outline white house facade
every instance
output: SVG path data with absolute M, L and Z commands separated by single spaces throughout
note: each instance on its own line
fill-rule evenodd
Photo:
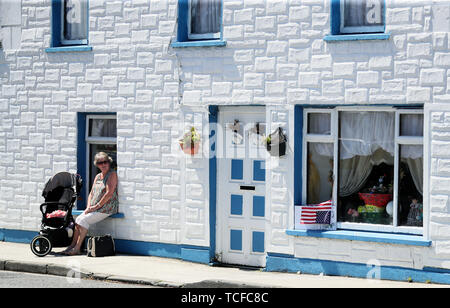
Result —
M 208 264 L 216 262 L 261 267 L 267 270 L 389 279 L 450 283 L 450 2 L 425 0 L 406 1 L 288 0 L 0 0 L 0 225 L 0 240 L 27 242 L 40 230 L 43 186 L 57 172 L 67 171 L 80 174 L 85 183 L 74 214 L 82 212 L 96 170 L 92 158 L 99 150 L 109 153 L 115 160 L 119 181 L 119 213 L 98 224 L 90 233 L 112 233 L 118 251 L 175 258 Z M 199 143 L 179 142 L 193 131 Z

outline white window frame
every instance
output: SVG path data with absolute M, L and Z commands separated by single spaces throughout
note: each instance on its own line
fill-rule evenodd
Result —
M 86 172 L 86 178 L 89 182 L 90 178 L 90 168 L 92 163 L 93 163 L 90 159 L 90 145 L 95 144 L 100 144 L 117 145 L 117 138 L 113 137 L 109 137 L 89 136 L 89 126 L 90 120 L 99 119 L 109 119 L 116 120 L 117 124 L 117 115 L 97 115 L 91 114 L 93 115 L 87 115 L 86 118 L 85 140 L 86 144 L 86 164 L 85 168 Z M 86 189 L 86 199 L 87 201 L 90 193 L 89 189 Z M 89 187 L 90 183 L 87 183 L 87 187 Z
M 61 24 L 60 29 L 61 33 L 60 34 L 60 39 L 61 45 L 65 46 L 68 45 L 87 45 L 88 43 L 89 29 L 89 2 L 90 1 L 86 0 L 87 9 L 86 11 L 87 17 L 86 15 L 87 24 L 86 39 L 80 40 L 69 40 L 65 39 L 64 34 L 65 21 L 66 17 L 65 12 L 65 1 L 67 0 L 60 0 L 61 2 Z
M 424 137 L 400 136 L 400 115 L 407 114 L 424 114 L 424 109 L 400 109 L 392 107 L 348 107 L 344 106 L 331 109 L 318 109 L 310 108 L 304 109 L 303 116 L 303 123 L 302 168 L 302 176 L 304 180 L 302 182 L 302 204 L 307 204 L 307 159 L 308 155 L 307 150 L 308 143 L 333 143 L 334 147 L 333 170 L 333 184 L 332 201 L 337 204 L 338 197 L 338 183 L 339 139 L 338 128 L 339 130 L 339 112 L 391 112 L 395 114 L 395 143 L 394 166 L 394 176 L 393 209 L 393 221 L 392 225 L 371 224 L 367 223 L 341 222 L 337 221 L 337 229 L 341 229 L 392 233 L 401 233 L 419 235 L 424 235 L 426 221 L 424 219 L 422 227 L 402 226 L 398 226 L 398 189 L 399 153 L 400 145 L 424 145 Z M 330 135 L 307 134 L 308 124 L 308 113 L 329 113 L 331 116 L 331 131 Z M 427 206 L 425 196 L 423 199 L 424 212 L 425 214 Z M 424 188 L 426 185 L 426 180 L 424 176 Z M 425 134 L 425 122 L 424 124 L 424 136 Z
M 303 128 L 303 136 L 302 155 L 303 159 L 302 166 L 302 178 L 304 179 L 303 183 L 302 204 L 307 204 L 307 188 L 308 150 L 308 143 L 333 143 L 333 183 L 336 183 L 336 177 L 338 165 L 338 161 L 334 158 L 337 156 L 338 150 L 337 144 L 335 141 L 337 137 L 337 133 L 338 129 L 334 126 L 338 124 L 337 118 L 336 120 L 338 114 L 335 109 L 317 109 L 309 108 L 305 109 L 303 123 L 305 124 Z M 330 135 L 316 134 L 308 134 L 308 115 L 312 113 L 325 113 L 330 114 Z M 332 196 L 332 200 L 337 200 L 337 185 L 333 185 Z
M 188 2 L 188 30 L 188 39 L 191 40 L 197 40 L 216 39 L 220 39 L 221 37 L 221 30 L 219 30 L 219 32 L 213 33 L 211 33 L 195 34 L 191 32 L 191 19 L 192 21 L 191 12 L 191 7 L 192 1 L 190 0 Z M 221 12 L 220 29 L 222 28 L 222 14 Z M 222 11 L 223 9 L 223 2 L 224 1 L 220 0 L 222 3 Z
M 379 0 L 383 2 L 384 8 L 382 8 L 383 14 L 383 21 L 382 19 L 383 25 L 381 26 L 376 25 L 372 26 L 344 26 L 345 22 L 345 0 L 340 0 L 340 18 L 341 22 L 340 27 L 340 33 L 343 34 L 361 34 L 380 33 L 384 33 L 385 31 L 385 21 L 386 1 L 384 0 Z

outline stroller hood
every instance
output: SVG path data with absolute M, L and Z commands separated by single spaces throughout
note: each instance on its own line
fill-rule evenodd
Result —
M 81 176 L 67 172 L 58 173 L 48 180 L 44 188 L 42 195 L 46 200 L 50 194 L 57 189 L 72 188 L 78 195 L 81 189 L 82 181 Z

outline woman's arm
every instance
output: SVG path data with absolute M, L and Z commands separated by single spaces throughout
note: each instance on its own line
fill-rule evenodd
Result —
M 91 203 L 93 195 L 93 190 L 92 188 L 88 196 L 87 203 L 85 211 L 86 214 L 92 211 L 93 210 L 89 210 L 94 206 Z M 93 183 L 95 184 L 96 180 L 97 182 L 97 177 L 101 174 L 97 174 L 95 178 L 94 179 Z
M 108 179 L 107 183 L 106 184 L 106 191 L 102 198 L 92 207 L 92 211 L 95 211 L 103 207 L 103 205 L 107 203 L 111 198 L 112 197 L 117 186 L 118 180 L 118 178 L 116 172 L 112 172 Z

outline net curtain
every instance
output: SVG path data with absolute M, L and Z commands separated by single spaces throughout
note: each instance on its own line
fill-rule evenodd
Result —
M 191 0 L 191 34 L 205 34 L 216 33 L 220 32 L 220 22 L 221 0 Z
M 88 20 L 87 22 L 88 12 L 87 14 L 88 5 L 87 0 L 64 0 L 64 39 L 69 40 L 87 40 L 87 30 Z
M 340 145 L 339 195 L 345 197 L 353 194 L 359 191 L 364 185 L 374 166 L 384 163 L 390 165 L 394 165 L 395 140 L 395 114 L 391 112 L 340 112 Z M 423 189 L 423 146 L 403 145 L 400 152 L 401 160 L 407 163 L 416 188 L 422 195 Z M 402 134 L 408 136 L 413 136 L 423 130 L 423 124 L 418 117 L 411 116 L 407 121 L 402 121 L 401 130 Z M 311 144 L 317 154 L 325 156 L 333 157 L 333 144 Z M 330 120 L 329 118 L 316 116 L 314 126 L 320 126 L 320 121 Z M 326 126 L 330 124 L 324 122 L 322 125 Z
M 363 1 L 359 0 L 345 0 L 344 5 L 344 26 L 360 27 L 374 25 L 378 25 L 382 24 L 383 18 L 384 0 L 367 0 Z

